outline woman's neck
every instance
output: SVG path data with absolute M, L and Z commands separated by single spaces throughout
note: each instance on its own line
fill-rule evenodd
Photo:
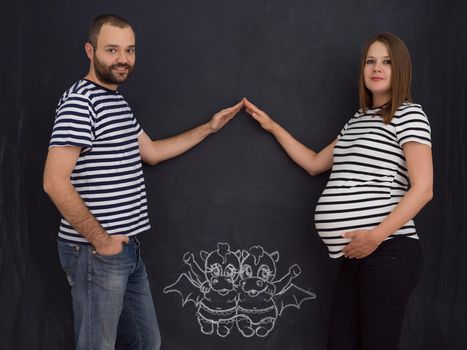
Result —
M 372 98 L 372 108 L 377 108 L 385 105 L 390 102 L 391 98 L 390 96 L 386 95 L 373 95 Z

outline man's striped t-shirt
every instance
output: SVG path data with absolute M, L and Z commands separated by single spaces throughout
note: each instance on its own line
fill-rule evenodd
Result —
M 372 109 L 357 112 L 347 123 L 341 131 L 333 153 L 333 164 L 329 180 L 318 202 L 315 213 L 315 223 L 318 233 L 328 249 L 330 257 L 337 258 L 343 255 L 342 250 L 351 239 L 341 237 L 343 233 L 359 229 L 372 229 L 384 220 L 400 201 L 409 188 L 409 178 L 402 144 L 413 141 L 431 146 L 431 130 L 427 117 L 419 104 L 405 103 L 397 110 L 390 124 L 384 124 L 382 117 L 378 115 L 379 109 Z M 412 219 L 387 238 L 399 235 L 419 239 Z
M 53 130 L 49 147 L 82 146 L 81 152 L 71 176 L 71 182 L 91 212 L 109 234 L 123 234 L 130 236 L 137 234 L 150 228 L 148 217 L 147 199 L 138 142 L 138 137 L 143 131 L 134 117 L 128 104 L 117 91 L 109 90 L 83 78 L 65 92 L 58 104 Z M 62 217 L 58 235 L 61 240 L 76 242 L 88 242 Z

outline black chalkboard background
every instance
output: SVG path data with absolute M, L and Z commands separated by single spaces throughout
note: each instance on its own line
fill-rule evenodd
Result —
M 83 49 L 88 24 L 96 15 L 106 12 L 121 14 L 133 24 L 137 34 L 137 65 L 133 76 L 121 88 L 146 132 L 154 138 L 166 138 L 206 121 L 217 111 L 247 97 L 267 112 L 306 145 L 318 150 L 330 142 L 357 108 L 357 76 L 361 46 L 368 36 L 381 31 L 391 31 L 403 38 L 411 52 L 414 67 L 413 94 L 430 118 L 434 149 L 435 175 L 435 198 L 416 218 L 425 257 L 425 268 L 422 280 L 411 299 L 403 328 L 401 350 L 458 350 L 467 348 L 467 255 L 467 206 L 466 81 L 467 43 L 466 1 L 355 1 L 265 0 L 105 1 L 21 1 L 2 4 L 1 18 L 0 143 L 0 349 L 73 349 L 71 300 L 64 273 L 60 270 L 55 241 L 59 215 L 42 190 L 42 172 L 56 104 L 63 91 L 87 72 L 88 62 Z M 339 261 L 329 259 L 315 231 L 313 221 L 314 207 L 329 174 L 311 178 L 290 160 L 272 138 L 242 111 L 227 127 L 181 157 L 145 169 L 152 226 L 151 231 L 140 236 L 163 339 L 163 349 L 325 349 L 331 297 Z M 302 269 L 294 284 L 317 295 L 316 299 L 304 301 L 299 309 L 287 308 L 277 320 L 269 336 L 244 338 L 236 328 L 225 338 L 200 333 L 193 302 L 183 306 L 180 295 L 162 291 L 188 269 L 182 255 L 215 250 L 218 242 L 227 242 L 232 250 L 246 250 L 255 245 L 280 254 L 277 276 L 282 277 L 294 263 Z

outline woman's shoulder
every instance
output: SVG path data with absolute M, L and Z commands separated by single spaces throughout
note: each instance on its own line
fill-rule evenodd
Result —
M 404 114 L 413 112 L 418 113 L 416 112 L 425 114 L 421 105 L 417 103 L 411 102 L 403 102 L 396 111 L 395 113 L 395 117 L 397 115 L 404 115 Z
M 404 124 L 411 121 L 416 123 L 416 121 L 421 122 L 428 124 L 428 119 L 421 105 L 417 103 L 411 102 L 404 102 L 396 111 L 392 120 L 391 123 L 397 125 Z

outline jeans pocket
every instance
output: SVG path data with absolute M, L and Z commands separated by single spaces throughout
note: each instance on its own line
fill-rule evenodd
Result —
M 60 241 L 57 242 L 60 263 L 62 267 L 66 274 L 69 284 L 73 286 L 75 279 L 76 272 L 78 264 L 81 247 L 79 244 L 71 243 Z
M 103 260 L 109 260 L 118 259 L 122 257 L 125 253 L 126 251 L 127 244 L 122 244 L 122 248 L 120 252 L 115 254 L 107 255 L 103 255 L 98 253 L 95 248 L 91 246 L 91 250 L 92 254 L 96 256 L 98 259 Z

